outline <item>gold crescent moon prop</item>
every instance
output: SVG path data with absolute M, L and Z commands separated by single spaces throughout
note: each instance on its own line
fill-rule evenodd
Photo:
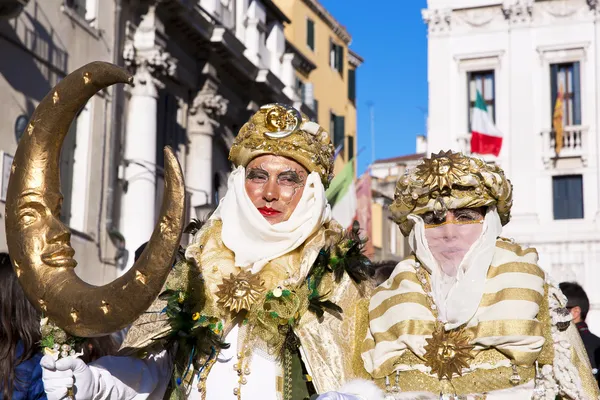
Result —
M 72 335 L 83 337 L 101 336 L 120 330 L 131 323 L 148 308 L 159 293 L 170 270 L 180 242 L 184 219 L 185 190 L 182 172 L 176 157 L 170 148 L 165 148 L 165 188 L 161 211 L 157 224 L 146 248 L 131 269 L 112 283 L 98 287 L 85 283 L 75 273 L 74 252 L 70 244 L 70 230 L 59 220 L 61 204 L 59 160 L 63 141 L 78 111 L 100 90 L 117 83 L 132 83 L 132 77 L 123 69 L 112 64 L 94 61 L 66 76 L 38 105 L 18 146 L 12 166 L 6 201 L 6 227 L 8 247 L 19 280 L 29 300 L 57 325 Z

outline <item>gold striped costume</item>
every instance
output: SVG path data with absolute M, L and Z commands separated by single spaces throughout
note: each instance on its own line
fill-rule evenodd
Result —
M 468 337 L 472 347 L 468 368 L 462 368 L 462 376 L 455 374 L 450 380 L 438 378 L 425 363 L 425 348 L 436 327 L 435 306 L 426 291 L 430 278 L 429 270 L 418 262 L 413 256 L 398 264 L 389 279 L 374 291 L 369 306 L 369 330 L 363 345 L 363 358 L 366 369 L 378 385 L 393 397 L 394 392 L 423 392 L 462 395 L 490 395 L 515 391 L 515 399 L 517 393 L 530 393 L 530 398 L 554 398 L 555 393 L 564 398 L 598 398 L 598 389 L 593 377 L 578 333 L 572 325 L 565 330 L 564 297 L 548 279 L 544 271 L 537 265 L 538 255 L 534 249 L 525 249 L 505 239 L 498 239 L 491 266 L 488 271 L 482 298 L 474 316 L 461 328 Z

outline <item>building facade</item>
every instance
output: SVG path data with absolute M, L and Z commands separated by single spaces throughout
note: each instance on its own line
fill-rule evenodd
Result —
M 595 288 L 600 279 L 600 184 L 600 142 L 597 137 L 600 126 L 600 60 L 600 4 L 591 0 L 520 0 L 504 1 L 482 0 L 429 0 L 423 16 L 429 30 L 428 49 L 429 113 L 428 152 L 451 149 L 469 152 L 470 113 L 479 90 L 496 125 L 503 134 L 503 145 L 499 157 L 483 157 L 502 166 L 514 186 L 514 205 L 511 220 L 503 234 L 538 250 L 542 267 L 558 281 L 576 281 L 583 285 L 590 297 L 591 309 L 589 320 L 592 330 L 600 331 L 600 294 Z M 558 92 L 564 93 L 564 133 L 563 148 L 557 153 L 552 121 Z
M 336 159 L 335 172 L 339 171 L 345 163 L 354 158 L 356 154 L 357 121 L 356 102 L 356 71 L 364 60 L 349 48 L 351 37 L 348 31 L 316 0 L 273 0 L 292 21 L 285 26 L 285 35 L 289 47 L 294 49 L 297 59 L 315 67 L 311 69 L 297 69 L 295 76 L 295 90 L 298 100 L 314 111 L 314 118 L 324 127 L 328 129 L 339 155 Z
M 80 265 L 76 271 L 88 282 L 99 284 L 112 280 L 132 265 L 135 250 L 150 238 L 162 198 L 163 178 L 163 147 L 169 145 L 176 151 L 185 175 L 189 218 L 202 216 L 215 207 L 225 192 L 231 165 L 228 159 L 229 147 L 244 122 L 263 104 L 275 102 L 293 103 L 289 93 L 294 92 L 296 83 L 292 54 L 287 52 L 283 26 L 291 21 L 271 0 L 159 0 L 102 0 L 68 0 L 28 1 L 14 0 L 15 8 L 0 7 L 0 50 L 3 56 L 0 65 L 0 116 L 5 123 L 0 126 L 0 148 L 3 152 L 3 194 L 6 189 L 7 172 L 20 135 L 36 105 L 63 76 L 89 62 L 99 60 L 111 62 L 127 68 L 135 78 L 132 86 L 117 85 L 94 96 L 80 113 L 65 142 L 61 163 L 61 185 L 65 200 L 62 212 L 65 224 L 71 228 L 73 245 Z M 3 227 L 0 231 L 0 250 L 7 248 Z
M 114 33 L 116 4 L 110 0 L 104 4 L 101 13 L 91 0 L 87 9 L 83 9 L 74 2 L 49 1 L 5 1 L 0 9 L 0 97 L 2 105 L 0 109 L 0 149 L 2 153 L 2 173 L 0 250 L 7 251 L 4 224 L 4 204 L 11 162 L 19 140 L 36 106 L 58 81 L 75 69 L 93 60 L 115 62 Z M 91 283 L 100 284 L 117 276 L 120 256 L 117 222 L 107 215 L 107 201 L 117 200 L 112 194 L 108 181 L 112 152 L 108 146 L 112 138 L 115 88 L 110 88 L 93 97 L 79 114 L 65 140 L 61 161 L 61 183 L 64 200 L 61 214 L 63 220 L 72 230 L 71 242 L 76 251 L 80 266 L 76 270 L 83 279 Z
M 389 206 L 392 204 L 397 183 L 407 170 L 414 169 L 425 154 L 425 140 L 423 136 L 417 136 L 417 153 L 413 154 L 377 160 L 368 168 L 371 177 L 372 199 L 371 213 L 372 235 L 371 239 L 374 249 L 374 261 L 400 261 L 411 254 L 411 250 L 408 244 L 408 239 L 403 236 L 397 224 L 393 221 Z

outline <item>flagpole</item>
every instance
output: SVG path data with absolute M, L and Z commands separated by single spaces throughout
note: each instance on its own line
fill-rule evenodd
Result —
M 371 145 L 371 163 L 372 165 L 375 161 L 375 118 L 374 103 L 370 101 L 366 104 L 369 106 L 370 112 L 370 125 Z

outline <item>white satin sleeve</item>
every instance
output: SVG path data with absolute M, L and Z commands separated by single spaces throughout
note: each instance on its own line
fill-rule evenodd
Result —
M 89 365 L 94 377 L 95 394 L 92 400 L 158 400 L 162 399 L 166 391 L 172 372 L 172 358 L 167 349 L 143 359 L 132 357 L 108 356 L 102 357 Z

